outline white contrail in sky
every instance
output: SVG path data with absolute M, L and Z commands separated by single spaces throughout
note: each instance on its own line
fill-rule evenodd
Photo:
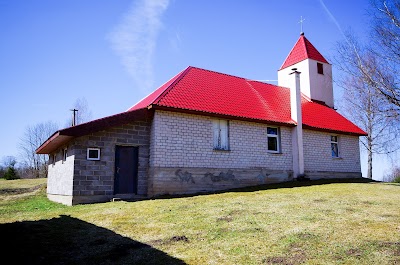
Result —
M 328 15 L 329 17 L 334 23 L 339 30 L 341 34 L 342 34 L 345 39 L 346 37 L 340 25 L 334 16 L 329 10 L 325 4 L 323 0 L 320 0 L 320 3 L 324 10 Z
M 167 8 L 170 0 L 139 0 L 133 2 L 131 7 L 124 16 L 119 24 L 114 29 L 109 36 L 113 48 L 120 58 L 127 71 L 134 79 L 142 91 L 148 91 L 153 88 L 154 81 L 153 64 L 153 55 L 156 45 L 157 36 L 162 26 L 161 17 Z

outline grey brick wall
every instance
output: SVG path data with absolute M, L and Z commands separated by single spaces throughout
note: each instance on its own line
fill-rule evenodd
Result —
M 138 194 L 143 195 L 147 195 L 147 184 L 149 145 L 150 123 L 138 121 L 118 127 L 113 128 L 78 138 L 71 144 L 75 147 L 74 188 L 74 195 L 84 196 L 93 195 L 113 195 L 114 191 L 115 149 L 116 145 L 129 146 L 139 146 L 138 183 Z M 101 159 L 98 161 L 87 160 L 87 147 L 100 148 L 101 152 Z

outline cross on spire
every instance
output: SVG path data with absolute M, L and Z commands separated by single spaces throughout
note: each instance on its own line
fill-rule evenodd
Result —
M 304 34 L 303 29 L 303 24 L 305 20 L 306 19 L 303 19 L 302 15 L 301 18 L 299 22 L 301 26 L 301 34 Z

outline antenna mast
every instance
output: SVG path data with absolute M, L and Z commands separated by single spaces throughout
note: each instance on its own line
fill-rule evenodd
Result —
M 78 111 L 78 110 L 74 108 L 75 109 L 71 109 L 72 113 L 73 111 L 72 122 L 72 126 L 75 126 L 76 124 L 76 114 Z

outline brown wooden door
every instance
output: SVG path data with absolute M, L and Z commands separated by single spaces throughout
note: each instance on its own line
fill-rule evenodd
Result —
M 115 161 L 115 171 L 114 190 L 114 194 L 137 194 L 138 172 L 138 147 L 128 146 L 116 146 Z

